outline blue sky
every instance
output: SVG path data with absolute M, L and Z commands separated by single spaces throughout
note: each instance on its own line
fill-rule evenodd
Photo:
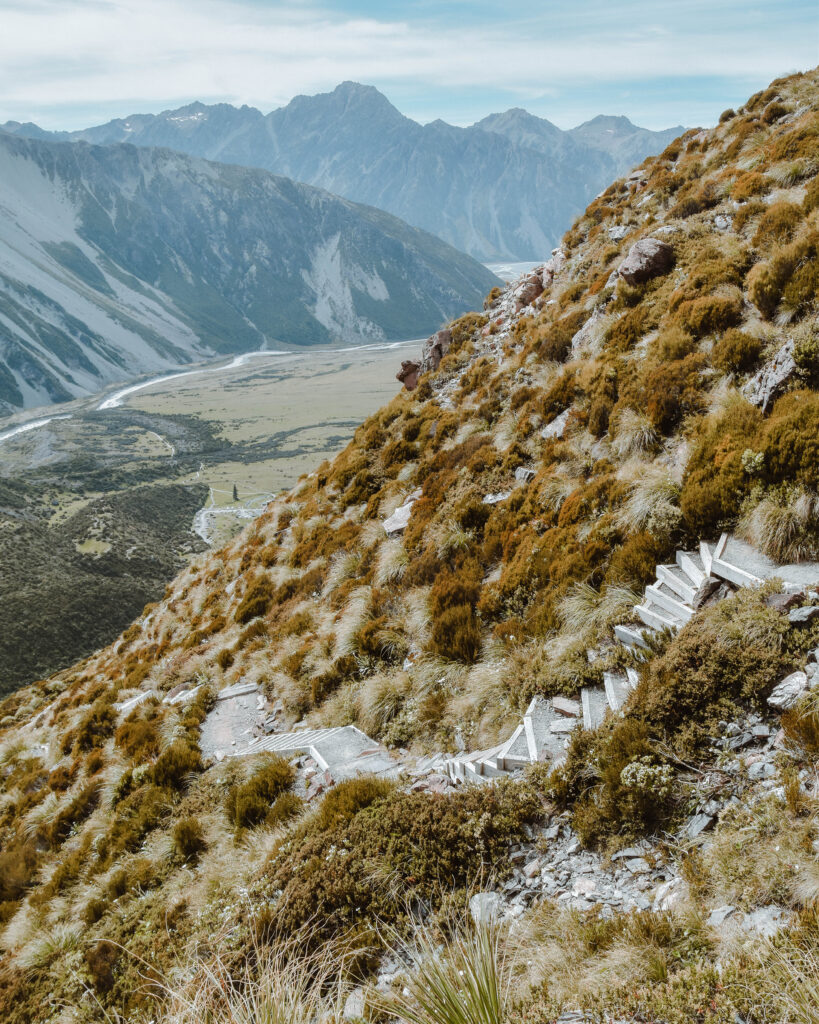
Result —
M 775 77 L 819 64 L 819 1 L 811 0 L 675 0 L 666 3 L 641 0 L 540 0 L 536 3 L 463 0 L 405 2 L 357 0 L 0 0 L 0 119 L 32 120 L 48 128 L 76 128 L 137 112 L 153 112 L 193 101 L 248 103 L 268 112 L 300 93 L 326 92 L 345 79 L 376 85 L 407 115 L 423 122 L 438 118 L 467 125 L 492 112 L 519 105 L 566 128 L 600 113 L 623 114 L 648 127 L 711 125 L 725 107 L 738 104 Z

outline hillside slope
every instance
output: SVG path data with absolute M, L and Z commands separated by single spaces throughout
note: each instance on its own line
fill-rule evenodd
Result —
M 252 972 L 258 947 L 296 933 L 301 950 L 345 936 L 355 949 L 412 936 L 416 918 L 447 927 L 475 884 L 499 890 L 492 898 L 526 926 L 509 936 L 524 952 L 518 1009 L 503 1020 L 552 1024 L 562 1011 L 590 1009 L 621 1019 L 718 1022 L 807 1020 L 818 952 L 815 764 L 819 743 L 815 690 L 819 637 L 818 592 L 773 581 L 737 590 L 712 580 L 688 620 L 633 647 L 616 643 L 613 626 L 632 619 L 640 588 L 680 549 L 733 530 L 778 563 L 819 559 L 819 344 L 817 340 L 819 71 L 774 82 L 712 131 L 687 133 L 589 206 L 548 263 L 431 339 L 407 383 L 419 381 L 362 425 L 346 451 L 308 476 L 233 543 L 191 565 L 115 644 L 64 673 L 13 695 L 2 706 L 5 965 L 0 975 L 0 1007 L 9 1022 L 54 1019 L 85 990 L 132 1019 L 156 1017 L 144 977 L 203 984 L 218 952 L 226 973 Z M 638 680 L 620 710 L 592 729 L 574 728 L 561 755 L 497 785 L 459 786 L 428 776 L 413 754 L 485 747 L 510 734 L 531 698 L 569 698 L 628 668 Z M 314 759 L 233 758 L 214 699 L 226 687 L 272 716 L 270 728 L 358 726 L 391 749 L 409 778 L 333 783 Z M 402 986 L 402 962 L 388 959 L 378 979 Z M 360 954 L 365 979 L 379 958 Z
M 554 246 L 565 227 L 597 192 L 648 154 L 658 152 L 682 130 L 678 127 L 655 133 L 632 125 L 626 118 L 598 118 L 567 133 L 521 109 L 493 116 L 465 129 L 437 120 L 424 126 L 403 115 L 375 88 L 345 81 L 331 93 L 296 97 L 286 106 L 264 115 L 254 108 L 196 103 L 157 115 L 136 115 L 72 133 L 44 133 L 37 126 L 8 123 L 3 129 L 18 134 L 106 144 L 127 142 L 142 146 L 162 146 L 214 160 L 266 169 L 388 211 L 482 260 L 541 258 Z
M 279 347 L 408 338 L 469 307 L 495 282 L 490 273 L 470 258 L 389 215 L 264 172 L 220 165 L 157 149 L 37 141 L 0 134 L 0 314 L 4 328 L 0 340 L 0 412 L 64 400 L 97 391 L 108 382 L 224 353 Z

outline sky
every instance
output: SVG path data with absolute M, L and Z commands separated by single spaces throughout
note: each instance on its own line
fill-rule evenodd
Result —
M 378 87 L 404 113 L 423 123 L 437 118 L 465 126 L 491 113 L 518 105 L 567 129 L 597 114 L 626 114 L 636 123 L 652 128 L 714 124 L 723 108 L 738 105 L 773 78 L 819 64 L 819 0 L 547 0 L 494 3 L 483 0 L 380 0 L 4 0 L 0 0 L 0 120 L 33 121 L 48 129 L 77 129 L 134 113 L 158 112 L 197 100 L 252 105 L 266 113 L 298 95 L 329 91 L 342 81 L 353 80 Z

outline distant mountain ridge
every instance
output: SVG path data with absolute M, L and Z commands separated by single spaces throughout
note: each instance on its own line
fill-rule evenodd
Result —
M 406 339 L 428 331 L 480 301 L 498 280 L 484 267 L 437 239 L 385 213 L 260 170 L 212 163 L 165 149 L 38 140 L 0 133 L 0 413 L 94 393 L 107 383 L 221 354 L 287 346 Z
M 680 126 L 657 132 L 637 127 L 626 118 L 600 116 L 567 132 L 518 108 L 490 116 L 465 129 L 437 120 L 424 126 L 403 115 L 376 88 L 346 81 L 330 93 L 295 97 L 289 104 L 265 115 L 253 107 L 195 103 L 156 115 L 135 115 L 76 132 L 45 133 L 34 124 L 6 123 L 4 131 L 35 138 L 107 144 L 129 142 L 141 146 L 161 146 L 213 160 L 266 169 L 388 211 L 480 259 L 538 259 L 547 256 L 570 222 L 601 189 L 647 156 L 658 153 L 683 130 Z

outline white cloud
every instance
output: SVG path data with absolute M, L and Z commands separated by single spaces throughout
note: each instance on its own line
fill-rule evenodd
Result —
M 404 6 L 408 16 L 402 21 L 347 16 L 302 3 L 250 3 L 232 0 L 0 0 L 0 118 L 36 119 L 51 127 L 76 127 L 76 111 L 118 108 L 122 114 L 199 99 L 251 103 L 266 111 L 301 93 L 323 91 L 348 78 L 417 93 L 416 109 L 428 109 L 432 91 L 440 95 L 439 115 L 447 117 L 447 90 L 472 89 L 523 100 L 566 84 L 701 75 L 769 77 L 812 64 L 816 48 L 810 32 L 795 33 L 793 21 L 772 10 L 769 26 L 731 12 L 741 10 L 738 2 L 716 5 L 699 0 L 679 0 L 673 5 L 589 2 L 542 5 L 543 17 L 524 9 L 517 20 L 470 18 L 468 5 L 459 5 L 457 22 L 411 20 L 412 4 Z

